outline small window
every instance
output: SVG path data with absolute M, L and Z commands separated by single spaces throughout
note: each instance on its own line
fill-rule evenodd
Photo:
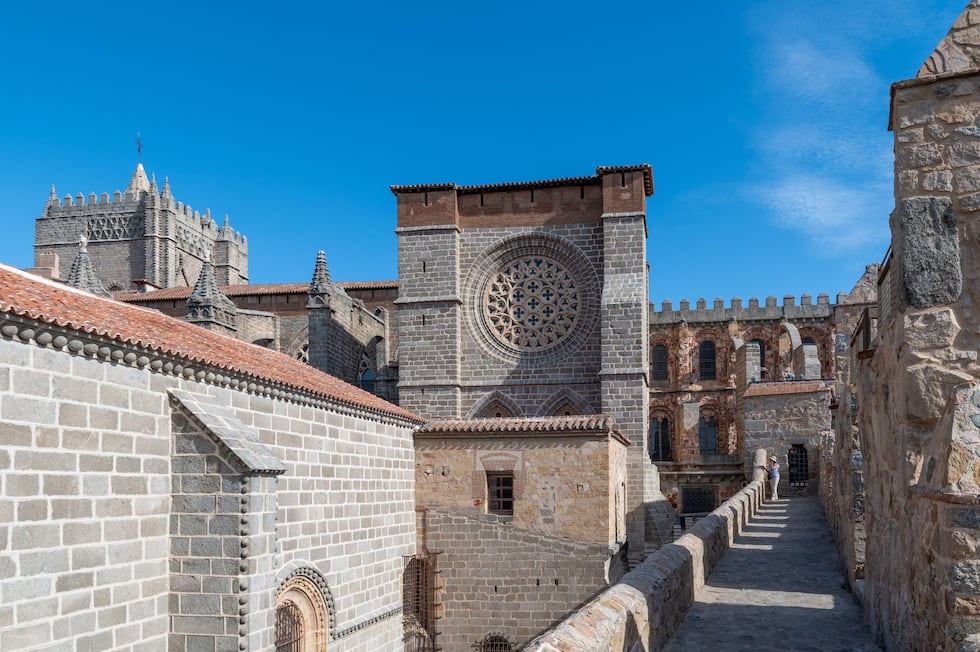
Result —
M 808 453 L 806 449 L 803 445 L 793 445 L 788 452 L 789 480 L 790 486 L 796 488 L 803 488 L 807 487 L 809 478 L 808 459 Z
M 567 401 L 554 411 L 554 416 L 571 416 L 577 414 L 577 410 Z
M 511 472 L 499 473 L 501 472 L 487 472 L 488 498 L 488 512 L 500 515 L 513 515 L 514 499 L 514 474 Z
M 766 365 L 766 351 L 765 342 L 761 339 L 754 339 L 750 342 L 756 344 L 759 348 L 759 363 L 760 369 L 765 369 Z
M 710 415 L 706 417 L 702 415 L 699 420 L 699 440 L 700 452 L 702 455 L 707 454 L 717 454 L 717 424 L 715 416 Z
M 712 512 L 718 507 L 718 488 L 714 486 L 706 487 L 681 487 L 681 513 L 686 514 L 703 514 Z
M 714 342 L 710 340 L 704 340 L 699 346 L 699 380 L 716 380 L 717 375 L 716 370 L 716 347 Z
M 485 637 L 480 644 L 480 652 L 511 652 L 512 648 L 510 642 L 502 635 L 493 634 Z
M 375 390 L 375 375 L 370 366 L 370 362 L 366 355 L 362 358 L 357 375 L 357 386 L 366 391 L 373 394 Z
M 665 417 L 660 418 L 654 417 L 650 423 L 650 455 L 651 461 L 670 461 L 672 458 L 671 443 L 671 432 L 669 420 Z
M 668 351 L 666 346 L 662 344 L 658 344 L 653 347 L 652 356 L 652 375 L 654 381 L 665 381 L 669 380 L 668 358 Z

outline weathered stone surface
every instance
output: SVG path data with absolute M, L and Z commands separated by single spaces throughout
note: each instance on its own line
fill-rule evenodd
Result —
M 916 308 L 924 308 L 951 302 L 959 296 L 962 289 L 962 275 L 960 267 L 960 254 L 955 215 L 951 199 L 943 197 L 917 197 L 901 200 L 896 208 L 901 238 L 902 270 L 906 296 L 910 305 Z
M 948 348 L 952 346 L 960 328 L 956 321 L 955 315 L 950 308 L 931 312 L 914 314 L 905 316 L 905 338 L 909 345 L 920 351 Z

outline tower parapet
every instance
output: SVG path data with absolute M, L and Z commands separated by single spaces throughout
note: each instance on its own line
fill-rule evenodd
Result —
M 82 236 L 88 238 L 90 255 L 95 271 L 111 289 L 127 289 L 135 287 L 133 281 L 139 279 L 161 288 L 192 285 L 201 273 L 206 252 L 214 251 L 214 272 L 219 284 L 243 284 L 248 282 L 247 238 L 230 227 L 227 220 L 220 228 L 207 209 L 203 215 L 173 198 L 168 178 L 160 189 L 155 178 L 149 178 L 139 163 L 124 193 L 116 189 L 113 193 L 65 195 L 60 201 L 54 186 L 35 227 L 35 266 L 43 255 L 57 254 L 60 260 L 58 275 L 66 276 L 77 253 L 77 244 Z
M 650 321 L 651 325 L 685 322 L 727 322 L 735 319 L 739 321 L 764 320 L 793 320 L 813 318 L 818 319 L 830 317 L 833 313 L 834 307 L 827 293 L 819 293 L 815 304 L 811 295 L 804 293 L 797 305 L 795 295 L 788 294 L 783 297 L 782 305 L 777 305 L 777 298 L 771 295 L 767 297 L 762 305 L 756 296 L 749 299 L 747 305 L 738 297 L 732 298 L 726 308 L 723 298 L 716 298 L 709 309 L 705 298 L 698 299 L 693 309 L 687 299 L 682 299 L 676 311 L 671 300 L 664 300 L 661 305 L 661 310 L 657 311 L 655 304 L 651 303 Z M 846 293 L 838 293 L 835 303 L 840 304 L 846 300 Z

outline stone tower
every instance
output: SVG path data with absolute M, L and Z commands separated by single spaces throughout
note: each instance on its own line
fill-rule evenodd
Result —
M 109 193 L 70 196 L 60 201 L 53 187 L 42 214 L 36 221 L 35 238 L 35 265 L 41 267 L 55 255 L 60 263 L 55 275 L 65 279 L 77 253 L 77 244 L 82 236 L 88 239 L 88 252 L 97 275 L 113 290 L 130 289 L 146 284 L 159 288 L 191 286 L 201 273 L 206 252 L 213 251 L 215 276 L 219 284 L 242 284 L 248 282 L 248 240 L 229 226 L 227 217 L 220 228 L 211 218 L 209 210 L 203 215 L 173 198 L 168 181 L 159 189 L 154 179 L 148 179 L 141 163 L 134 172 L 125 192 L 115 191 L 110 201 Z
M 648 378 L 647 337 L 646 198 L 654 192 L 650 166 L 598 167 L 595 176 L 468 187 L 446 184 L 391 187 L 397 198 L 399 253 L 398 331 L 401 405 L 428 418 L 528 417 L 600 413 L 609 414 L 630 441 L 628 486 L 622 488 L 630 518 L 631 557 L 644 555 L 646 503 L 662 501 L 656 469 L 646 454 Z

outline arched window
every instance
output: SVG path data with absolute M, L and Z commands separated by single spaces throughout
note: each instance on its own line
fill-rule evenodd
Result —
M 672 460 L 670 423 L 668 417 L 653 417 L 650 422 L 649 451 L 651 461 L 668 461 Z
M 506 418 L 514 416 L 508 408 L 499 401 L 494 401 L 490 404 L 489 404 L 477 418 Z
M 669 381 L 668 352 L 667 347 L 663 344 L 658 344 L 653 347 L 652 356 L 652 371 L 653 381 Z
M 432 558 L 416 555 L 409 560 L 403 574 L 403 646 L 406 652 L 431 652 L 433 648 L 434 616 L 435 567 Z
M 757 338 L 750 341 L 751 343 L 756 344 L 759 348 L 759 353 L 760 357 L 759 362 L 760 369 L 766 369 L 766 348 L 764 340 Z M 763 373 L 762 376 L 763 378 L 767 375 Z
M 702 455 L 709 454 L 717 454 L 717 422 L 714 415 L 702 415 L 699 419 L 699 442 L 700 452 Z
M 554 416 L 570 416 L 574 415 L 578 413 L 576 409 L 567 401 L 557 408 L 554 413 Z
M 313 572 L 302 569 L 292 575 L 280 588 L 276 600 L 276 652 L 318 652 L 326 649 L 327 633 L 327 607 L 323 594 L 313 578 L 318 576 Z
M 699 362 L 698 367 L 700 380 L 716 380 L 717 376 L 716 369 L 716 347 L 714 342 L 710 340 L 703 340 L 699 346 Z
M 375 375 L 370 366 L 370 362 L 366 355 L 362 357 L 357 376 L 357 385 L 366 391 L 373 394 L 375 390 Z
M 511 652 L 512 648 L 510 643 L 507 638 L 499 634 L 488 634 L 480 643 L 480 652 Z
M 295 354 L 295 358 L 305 363 L 309 364 L 309 342 L 304 342 L 306 343 L 301 344 L 299 348 Z

